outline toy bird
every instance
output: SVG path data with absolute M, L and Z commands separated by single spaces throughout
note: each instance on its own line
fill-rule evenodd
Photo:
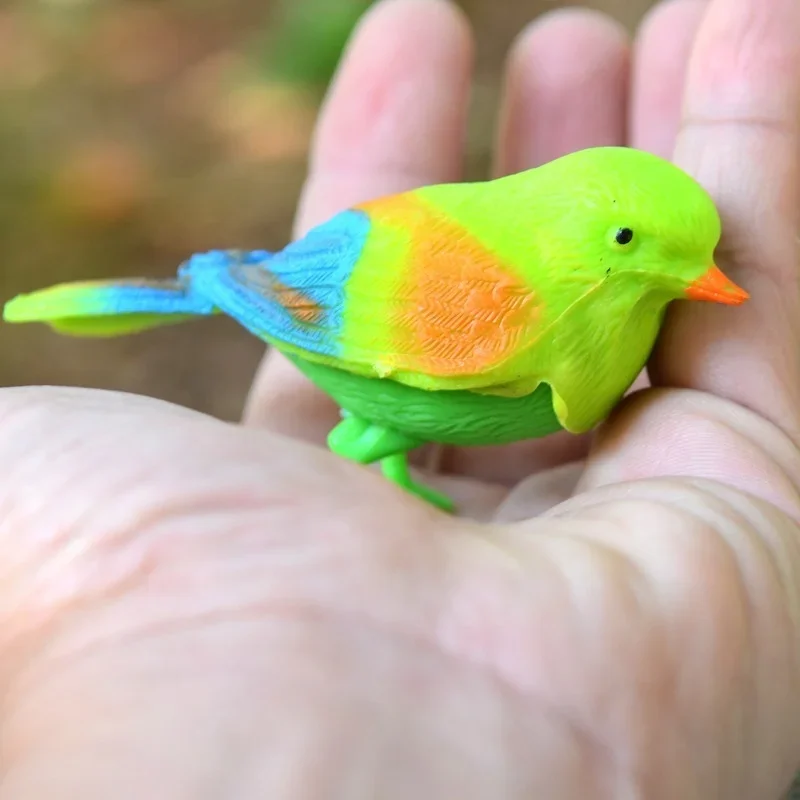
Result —
M 68 283 L 14 298 L 3 309 L 6 322 L 45 322 L 61 333 L 80 336 L 113 336 L 218 313 L 226 314 L 281 352 L 342 408 L 342 421 L 329 433 L 329 449 L 363 465 L 379 462 L 386 478 L 444 510 L 453 510 L 451 499 L 412 479 L 407 453 L 426 443 L 471 446 L 505 443 L 544 436 L 563 429 L 577 434 L 591 430 L 606 417 L 645 366 L 669 303 L 681 298 L 737 305 L 749 297 L 713 264 L 722 225 L 712 199 L 692 178 L 665 160 L 632 148 L 584 149 L 522 173 L 486 182 L 430 186 L 362 204 L 340 213 L 281 251 L 215 251 L 191 256 L 171 281 L 134 280 Z

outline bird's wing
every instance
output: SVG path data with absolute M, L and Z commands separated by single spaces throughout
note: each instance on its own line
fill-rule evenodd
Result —
M 500 258 L 457 223 L 412 192 L 368 204 L 341 214 L 274 256 L 235 262 L 225 272 L 212 271 L 217 286 L 201 291 L 218 306 L 277 347 L 360 374 L 387 378 L 428 388 L 473 388 L 503 383 L 510 378 L 499 369 L 515 355 L 536 326 L 541 304 L 529 286 Z
M 213 300 L 215 306 L 255 334 L 279 347 L 313 358 L 331 359 L 337 357 L 342 345 L 342 323 L 348 282 L 359 260 L 369 235 L 370 223 L 366 215 L 356 212 L 343 212 L 278 253 L 262 251 L 215 251 L 194 256 L 182 268 L 194 291 Z

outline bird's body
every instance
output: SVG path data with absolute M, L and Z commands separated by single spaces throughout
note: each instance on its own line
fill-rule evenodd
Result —
M 465 445 L 497 444 L 546 435 L 562 428 L 578 433 L 592 429 L 609 413 L 646 363 L 670 301 L 685 296 L 736 304 L 747 297 L 712 265 L 721 225 L 712 201 L 692 179 L 660 158 L 624 148 L 600 148 L 576 153 L 525 173 L 485 183 L 433 186 L 363 204 L 340 213 L 279 253 L 219 251 L 195 255 L 182 265 L 175 282 L 135 281 L 61 285 L 12 300 L 4 311 L 8 322 L 45 321 L 63 332 L 78 335 L 114 335 L 197 316 L 223 312 L 284 353 L 344 410 L 344 418 L 328 440 L 333 451 L 362 463 L 381 461 L 387 476 L 443 507 L 449 502 L 409 479 L 406 452 L 426 442 Z

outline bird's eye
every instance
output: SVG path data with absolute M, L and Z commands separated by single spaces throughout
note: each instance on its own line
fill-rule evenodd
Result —
M 616 232 L 615 239 L 616 243 L 620 245 L 627 245 L 633 240 L 634 236 L 634 232 L 629 228 L 621 228 Z

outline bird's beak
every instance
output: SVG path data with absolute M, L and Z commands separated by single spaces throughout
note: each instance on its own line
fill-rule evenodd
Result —
M 749 299 L 749 294 L 730 280 L 716 265 L 712 265 L 702 276 L 690 284 L 685 293 L 688 299 L 700 301 L 713 302 L 730 305 L 740 305 Z

